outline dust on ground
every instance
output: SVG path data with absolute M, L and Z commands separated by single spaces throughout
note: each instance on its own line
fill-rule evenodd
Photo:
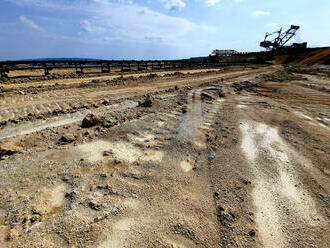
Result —
M 165 74 L 156 76 L 145 75 L 125 79 L 93 78 L 65 79 L 62 84 L 57 78 L 46 81 L 8 81 L 2 86 L 0 114 L 0 192 L 0 247 L 236 247 L 327 247 L 329 243 L 329 187 L 330 101 L 327 71 L 308 67 L 256 66 L 223 69 L 218 71 Z

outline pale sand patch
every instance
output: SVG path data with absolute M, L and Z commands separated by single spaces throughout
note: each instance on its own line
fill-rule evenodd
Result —
M 315 203 L 308 194 L 302 190 L 298 189 L 297 183 L 289 174 L 284 171 L 280 171 L 280 178 L 278 191 L 279 191 L 281 195 L 287 197 L 294 204 L 294 208 L 301 217 L 312 226 L 316 226 L 320 224 L 317 220 L 322 218 L 315 209 Z
M 180 166 L 184 172 L 188 172 L 192 170 L 193 167 L 188 161 L 184 160 L 182 162 L 181 160 Z
M 248 106 L 246 105 L 238 104 L 237 107 L 241 109 L 246 108 L 248 108 Z
M 305 119 L 310 120 L 315 120 L 313 118 L 302 113 L 297 111 L 293 112 L 298 116 Z
M 305 119 L 309 120 L 309 124 L 314 125 L 312 126 L 317 126 L 317 125 L 321 127 L 326 129 L 330 129 L 329 127 L 322 123 L 320 122 L 323 121 L 327 122 L 330 119 L 325 118 L 323 119 L 319 117 L 316 118 L 316 121 L 315 119 L 304 114 L 300 112 L 296 111 L 294 113 L 300 117 Z
M 50 203 L 54 206 L 62 205 L 64 202 L 65 197 L 64 199 L 66 189 L 66 185 L 62 184 L 61 184 L 57 186 L 51 191 L 51 196 Z
M 326 129 L 329 129 L 329 127 L 328 127 L 322 123 L 318 123 L 318 125 Z
M 63 205 L 65 201 L 65 195 L 67 187 L 65 184 L 59 184 L 52 188 L 45 187 L 40 190 L 39 191 L 34 204 L 37 211 L 45 215 L 51 215 L 56 214 Z
M 41 131 L 47 128 L 53 128 L 62 126 L 75 123 L 83 120 L 83 119 L 88 112 L 88 111 L 84 112 L 78 112 L 71 114 L 66 114 L 56 117 L 51 118 L 47 120 L 37 120 L 32 122 L 20 124 L 18 126 L 5 128 L 0 131 L 0 139 L 8 138 L 18 136 L 29 134 Z
M 160 162 L 163 157 L 163 152 L 156 150 L 148 150 L 144 151 L 130 143 L 126 142 L 113 142 L 102 140 L 84 144 L 78 146 L 78 151 L 82 152 L 82 157 L 90 161 L 100 161 L 104 159 L 103 153 L 106 151 L 111 151 L 118 160 L 125 161 L 129 163 L 132 163 L 138 160 Z
M 255 216 L 258 227 L 258 231 L 262 239 L 264 247 L 269 248 L 276 248 L 285 247 L 285 238 L 284 238 L 281 230 L 280 215 L 277 208 L 276 203 L 276 199 L 270 194 L 271 190 L 269 187 L 272 187 L 262 178 L 260 178 L 257 183 L 253 191 L 253 195 L 254 203 L 257 209 Z
M 112 226 L 109 230 L 105 230 L 104 233 L 106 240 L 99 245 L 98 248 L 116 248 L 131 247 L 126 244 L 136 238 L 135 234 L 137 230 L 139 230 L 152 221 L 151 216 L 150 218 L 150 213 L 146 213 L 141 203 L 135 199 L 131 198 L 127 198 L 122 203 L 129 211 L 127 216 L 123 217 L 115 222 L 114 222 Z
M 281 231 L 283 227 L 287 225 L 284 218 L 280 218 L 283 214 L 279 204 L 289 208 L 294 215 L 288 218 L 299 217 L 300 220 L 311 226 L 321 224 L 315 220 L 322 218 L 315 208 L 315 202 L 306 190 L 297 187 L 298 183 L 295 177 L 295 168 L 292 161 L 299 163 L 305 159 L 300 155 L 282 140 L 278 133 L 277 129 L 262 123 L 249 121 L 241 124 L 242 140 L 241 147 L 249 161 L 254 171 L 256 183 L 253 193 L 254 203 L 257 209 L 256 216 L 256 220 L 258 228 L 264 247 L 287 247 L 288 243 L 286 241 L 285 234 Z M 297 157 L 302 157 L 301 159 L 297 159 Z
M 157 124 L 158 127 L 163 127 L 165 124 L 165 122 L 163 121 L 158 121 Z
M 143 133 L 139 135 L 142 135 L 140 136 L 129 135 L 130 138 L 139 142 L 142 142 L 151 141 L 155 139 L 155 136 L 152 134 Z
M 164 154 L 164 152 L 163 151 L 155 150 L 147 150 L 146 152 L 145 150 L 143 157 L 142 156 L 141 160 L 146 161 L 148 161 L 161 162 L 163 158 Z
M 133 226 L 134 226 L 135 222 L 134 218 L 130 217 L 126 218 L 123 218 L 116 222 L 113 226 L 109 236 L 106 241 L 99 245 L 98 248 L 118 248 L 125 247 L 125 242 L 128 238 L 129 232 Z
M 242 123 L 240 126 L 241 130 L 243 134 L 243 138 L 242 140 L 241 147 L 250 161 L 255 161 L 257 156 L 257 148 L 255 142 L 252 135 L 250 135 L 252 131 L 250 125 L 246 123 Z
M 4 242 L 5 241 L 6 241 L 8 234 L 9 231 L 9 229 L 10 231 L 9 226 L 0 225 L 0 242 Z M 0 243 L 0 247 L 1 247 L 1 243 Z

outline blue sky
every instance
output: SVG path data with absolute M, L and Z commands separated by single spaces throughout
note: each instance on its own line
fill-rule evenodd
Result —
M 267 31 L 274 31 L 280 27 L 288 28 L 291 24 L 300 25 L 301 29 L 294 41 L 298 42 L 307 41 L 310 46 L 330 46 L 330 0 L 176 0 L 24 0 L 0 0 L 0 60 L 54 57 L 83 57 L 109 59 L 167 59 L 184 58 L 207 55 L 214 49 L 234 49 L 240 51 L 254 51 L 263 50 L 257 46 Z

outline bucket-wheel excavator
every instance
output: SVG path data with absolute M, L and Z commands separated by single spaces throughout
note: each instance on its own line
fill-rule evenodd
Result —
M 303 43 L 297 44 L 299 43 L 294 43 L 290 46 L 285 46 L 289 41 L 290 39 L 294 37 L 297 32 L 300 28 L 300 27 L 295 25 L 291 25 L 291 26 L 288 30 L 283 32 L 282 27 L 280 30 L 270 33 L 266 33 L 264 41 L 262 41 L 259 45 L 269 51 L 282 51 L 287 48 L 291 48 L 298 49 L 296 48 L 303 49 L 307 47 L 307 42 Z M 271 40 L 270 37 L 274 37 L 275 35 L 275 38 Z

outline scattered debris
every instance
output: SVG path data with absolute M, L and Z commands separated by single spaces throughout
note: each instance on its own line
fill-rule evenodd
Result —
M 236 92 L 241 92 L 243 90 L 249 90 L 247 91 L 251 90 L 255 85 L 256 87 L 256 83 L 255 83 L 248 81 L 244 81 L 240 82 L 236 82 L 232 84 L 234 85 L 232 85 Z
M 283 239 L 290 237 L 281 247 L 289 247 L 292 242 L 301 242 L 292 246 L 323 247 L 326 239 L 327 176 L 330 172 L 327 168 L 329 115 L 327 109 L 328 94 L 304 85 L 314 83 L 328 88 L 324 71 L 306 75 L 308 79 L 295 82 L 265 83 L 259 75 L 284 69 L 279 66 L 255 66 L 236 66 L 198 75 L 173 73 L 149 80 L 149 72 L 132 76 L 123 73 L 123 78 L 106 79 L 106 73 L 99 80 L 95 75 L 88 80 L 89 74 L 80 75 L 80 80 L 50 80 L 41 82 L 28 78 L 5 82 L 0 117 L 7 122 L 0 127 L 0 131 L 4 136 L 10 127 L 18 131 L 10 139 L 10 144 L 19 146 L 3 148 L 9 141 L 8 137 L 1 138 L 0 153 L 1 196 L 3 203 L 0 209 L 0 243 L 10 247 L 94 246 L 103 247 L 184 247 L 263 247 L 263 234 L 257 209 L 253 202 L 253 190 L 260 185 L 260 203 L 270 207 L 262 215 L 278 213 L 281 218 L 277 229 Z M 268 137 L 264 132 L 265 124 L 254 130 L 261 135 L 258 139 L 247 139 L 247 155 L 240 145 L 244 140 L 240 127 L 252 119 L 279 128 L 278 137 L 271 131 Z M 315 208 L 321 213 L 301 215 L 294 207 L 303 208 L 301 202 L 307 197 L 309 192 L 315 196 Z M 260 173 L 269 177 L 260 184 L 246 156 L 256 156 L 256 166 L 262 164 L 270 167 Z M 52 123 L 57 120 L 61 126 L 49 126 L 26 134 L 22 124 L 30 130 L 35 129 L 36 123 Z M 264 197 L 265 191 L 274 183 L 278 184 L 279 194 Z M 284 156 L 289 149 L 281 147 L 282 142 L 289 142 L 298 152 L 289 156 Z M 291 178 L 277 172 L 281 166 L 287 171 L 295 173 Z M 311 119 L 297 118 L 296 111 L 307 114 Z M 63 123 L 63 115 L 70 120 L 78 116 L 75 122 Z M 295 195 L 300 189 L 307 193 L 300 198 Z M 35 100 L 50 98 L 46 105 Z M 24 156 L 17 154 L 6 160 L 10 154 L 22 152 L 24 148 Z M 266 205 L 277 197 L 282 200 Z M 298 181 L 286 187 L 296 176 Z M 246 126 L 250 135 L 254 131 Z M 298 70 L 292 74 L 304 74 Z M 263 140 L 262 146 L 255 146 Z M 254 92 L 264 90 L 264 94 Z M 239 104 L 248 108 L 238 108 Z M 322 121 L 323 127 L 317 124 Z
M 12 144 L 0 144 L 0 159 L 4 158 L 3 157 L 12 155 L 16 153 L 22 153 L 23 151 L 23 149 L 19 147 Z
M 114 118 L 110 116 L 107 116 L 103 117 L 102 123 L 102 127 L 109 128 L 110 128 L 118 124 L 118 121 Z
M 148 94 L 143 102 L 139 102 L 139 106 L 148 108 L 151 107 L 152 107 L 153 101 L 151 96 L 149 95 Z
M 75 141 L 76 139 L 73 134 L 66 134 L 62 136 L 59 141 L 62 143 L 71 143 Z

